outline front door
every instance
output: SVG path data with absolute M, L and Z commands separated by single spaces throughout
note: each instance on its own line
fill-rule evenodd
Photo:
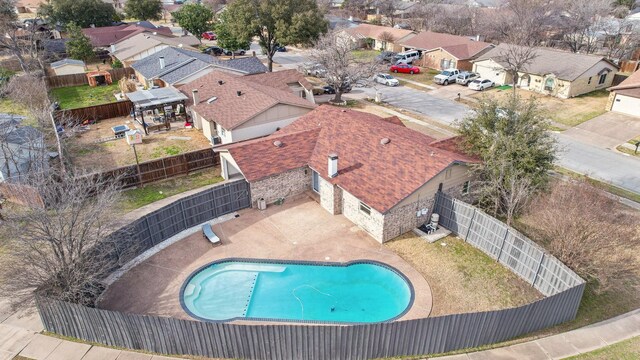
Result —
M 319 193 L 319 175 L 316 171 L 312 171 L 312 189 L 317 193 Z

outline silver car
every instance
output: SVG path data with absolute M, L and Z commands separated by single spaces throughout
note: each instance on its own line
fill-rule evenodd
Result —
M 471 82 L 479 78 L 481 76 L 477 73 L 471 72 L 463 72 L 458 75 L 456 79 L 456 83 L 459 84 L 467 86 Z
M 383 73 L 379 73 L 375 75 L 374 80 L 375 82 L 383 84 L 389 86 L 397 86 L 399 85 L 399 81 L 391 75 Z

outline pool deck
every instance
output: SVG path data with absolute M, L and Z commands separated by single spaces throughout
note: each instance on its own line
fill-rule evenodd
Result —
M 302 196 L 295 199 L 289 199 L 281 206 L 273 205 L 262 211 L 251 209 L 242 210 L 239 217 L 213 226 L 213 230 L 222 239 L 222 245 L 214 247 L 204 239 L 200 232 L 191 235 L 162 250 L 126 273 L 109 287 L 102 297 L 99 307 L 124 312 L 192 319 L 181 307 L 179 293 L 182 284 L 193 271 L 210 262 L 225 258 L 247 258 L 342 262 L 357 260 L 375 260 L 388 264 L 403 273 L 413 285 L 415 296 L 413 306 L 400 320 L 428 317 L 432 307 L 432 296 L 430 287 L 424 277 L 399 256 L 376 241 L 342 215 L 331 215 L 309 197 Z

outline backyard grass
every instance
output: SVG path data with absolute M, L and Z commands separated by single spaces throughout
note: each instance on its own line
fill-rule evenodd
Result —
M 525 90 L 520 90 L 516 93 L 524 99 L 534 98 L 538 100 L 547 117 L 553 121 L 555 129 L 561 130 L 578 125 L 606 112 L 605 108 L 609 93 L 605 90 L 600 90 L 569 99 L 562 99 Z M 500 90 L 495 88 L 491 90 L 478 93 L 470 96 L 477 98 L 484 96 L 488 96 L 500 100 L 505 99 L 513 94 L 511 90 Z
M 367 49 L 358 49 L 351 52 L 353 56 L 356 60 L 363 61 L 370 61 L 374 60 L 376 56 L 380 55 L 380 51 Z
M 87 85 L 59 88 L 51 90 L 52 97 L 57 101 L 62 109 L 71 109 L 111 103 L 116 101 L 114 94 L 119 91 L 118 83 L 114 83 L 110 85 L 91 87 Z
M 433 308 L 430 316 L 493 310 L 523 305 L 542 298 L 541 294 L 524 281 L 491 258 L 462 240 L 452 236 L 445 238 L 434 243 L 430 243 L 412 233 L 408 233 L 384 245 L 394 251 L 423 275 L 431 287 L 433 298 Z
M 13 100 L 6 98 L 2 98 L 0 101 L 0 113 L 15 114 L 17 115 L 28 116 L 29 114 L 28 110 L 23 106 L 14 102 Z
M 586 353 L 568 358 L 564 360 L 607 360 L 611 359 L 620 360 L 633 360 L 640 359 L 640 337 L 635 337 L 588 353 Z
M 181 177 L 168 180 L 147 185 L 145 187 L 122 191 L 122 198 L 119 204 L 119 210 L 123 213 L 131 211 L 152 203 L 180 193 L 223 181 L 219 168 L 212 168 L 204 170 Z

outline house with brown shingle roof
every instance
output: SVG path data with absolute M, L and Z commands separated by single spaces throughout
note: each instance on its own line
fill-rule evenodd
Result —
M 550 48 L 538 47 L 534 50 L 535 56 L 530 63 L 525 66 L 523 71 L 519 73 L 517 86 L 524 89 L 565 99 L 577 96 L 597 90 L 604 89 L 611 86 L 613 79 L 620 68 L 602 56 L 574 53 Z M 493 81 L 496 85 L 513 84 L 513 77 L 507 70 L 506 56 L 519 46 L 503 43 L 473 60 L 473 71 L 479 73 L 482 78 L 486 78 Z
M 322 207 L 334 215 L 343 215 L 382 243 L 413 229 L 429 219 L 435 193 L 439 190 L 462 197 L 468 196 L 472 178 L 468 165 L 476 160 L 456 150 L 455 141 L 435 139 L 405 127 L 397 117 L 383 118 L 372 114 L 322 105 L 270 136 L 213 148 L 220 153 L 223 176 L 227 179 L 243 176 L 249 183 L 254 206 L 262 199 L 268 204 L 288 197 L 306 193 L 313 194 Z
M 608 89 L 610 92 L 607 110 L 621 113 L 633 116 L 640 117 L 640 69 L 631 75 L 626 79 L 616 86 L 611 87 Z
M 203 134 L 214 144 L 225 144 L 268 135 L 290 124 L 316 107 L 314 101 L 310 84 L 304 80 L 301 74 L 294 70 L 243 76 L 236 75 L 218 70 L 215 70 L 178 88 L 191 99 L 186 104 L 190 109 L 195 127 L 203 130 Z
M 471 61 L 475 59 L 482 54 L 492 49 L 495 45 L 480 41 L 476 38 L 427 31 L 423 31 L 401 43 L 405 50 L 419 50 L 423 54 L 417 65 L 440 70 L 455 68 L 463 70 L 471 71 L 473 66 Z
M 358 47 L 363 47 L 369 45 L 374 49 L 379 50 L 396 51 L 401 51 L 401 44 L 415 35 L 414 31 L 370 24 L 361 24 L 355 27 L 342 30 L 342 36 L 343 36 L 358 44 Z

